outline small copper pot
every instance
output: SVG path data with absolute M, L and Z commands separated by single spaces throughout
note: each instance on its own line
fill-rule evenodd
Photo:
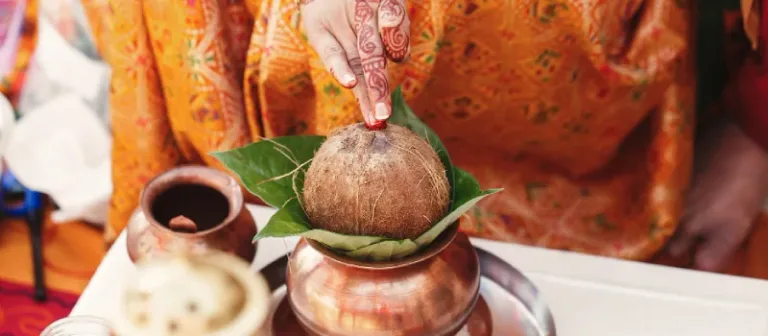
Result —
M 426 249 L 404 259 L 390 262 L 363 262 L 340 255 L 316 242 L 304 239 L 300 240 L 288 263 L 287 279 L 288 299 L 299 322 L 309 334 L 338 336 L 415 335 L 445 336 L 456 334 L 467 321 L 479 297 L 480 272 L 477 253 L 465 234 L 457 232 L 457 225 L 453 225 Z
M 217 170 L 201 166 L 182 166 L 160 174 L 149 182 L 141 193 L 139 207 L 133 214 L 127 226 L 127 247 L 130 258 L 134 263 L 153 255 L 169 253 L 173 254 L 200 253 L 213 249 L 222 251 L 238 256 L 247 262 L 251 263 L 257 250 L 251 240 L 257 231 L 254 219 L 244 205 L 243 196 L 240 186 L 234 178 Z M 195 232 L 182 232 L 169 228 L 169 220 L 178 216 L 183 216 L 195 221 L 199 230 Z

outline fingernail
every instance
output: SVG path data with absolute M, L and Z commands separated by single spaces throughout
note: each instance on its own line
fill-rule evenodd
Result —
M 347 74 L 343 76 L 343 80 L 346 84 L 347 85 L 354 85 L 356 82 L 356 77 L 350 74 Z
M 391 113 L 390 112 L 385 103 L 377 103 L 375 107 L 375 116 L 377 120 L 385 120 L 389 118 Z

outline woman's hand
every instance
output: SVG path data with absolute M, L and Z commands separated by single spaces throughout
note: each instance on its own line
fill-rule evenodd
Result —
M 734 125 L 729 125 L 706 155 L 701 170 L 694 180 L 680 228 L 669 245 L 668 250 L 672 256 L 679 257 L 695 247 L 694 264 L 696 268 L 709 271 L 716 271 L 725 267 L 731 256 L 737 251 L 751 231 L 752 224 L 762 209 L 768 193 L 768 156 L 760 146 L 755 143 Z
M 387 120 L 391 114 L 391 103 L 387 65 L 387 58 L 396 62 L 404 61 L 410 51 L 410 22 L 406 12 L 405 0 L 300 0 L 300 5 L 304 27 L 311 46 L 317 51 L 327 69 L 343 87 L 352 88 L 359 103 L 365 123 L 370 126 Z

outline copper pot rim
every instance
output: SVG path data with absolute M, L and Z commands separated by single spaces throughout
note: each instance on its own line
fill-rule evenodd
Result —
M 459 223 L 457 222 L 447 228 L 431 243 L 424 248 L 422 248 L 415 253 L 400 259 L 388 261 L 369 261 L 356 259 L 339 253 L 317 241 L 310 239 L 303 238 L 312 248 L 320 253 L 327 258 L 335 262 L 351 267 L 369 270 L 386 270 L 404 267 L 416 264 L 431 258 L 440 253 L 452 243 L 458 234 Z
M 199 238 L 221 230 L 236 220 L 244 205 L 244 198 L 239 184 L 232 176 L 215 169 L 199 165 L 183 165 L 169 169 L 149 180 L 140 195 L 140 206 L 152 228 L 183 237 L 194 238 Z M 171 188 L 181 184 L 199 184 L 218 190 L 229 202 L 229 212 L 222 222 L 206 230 L 194 232 L 194 233 L 174 231 L 158 222 L 152 214 L 152 203 L 157 196 Z

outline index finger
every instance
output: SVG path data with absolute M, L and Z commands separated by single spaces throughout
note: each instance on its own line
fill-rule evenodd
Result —
M 357 35 L 357 44 L 369 97 L 373 107 L 375 120 L 384 121 L 390 117 L 391 113 L 391 102 L 389 88 L 389 80 L 385 50 L 378 28 L 378 17 L 377 13 L 379 5 L 379 0 L 355 0 L 355 31 Z

